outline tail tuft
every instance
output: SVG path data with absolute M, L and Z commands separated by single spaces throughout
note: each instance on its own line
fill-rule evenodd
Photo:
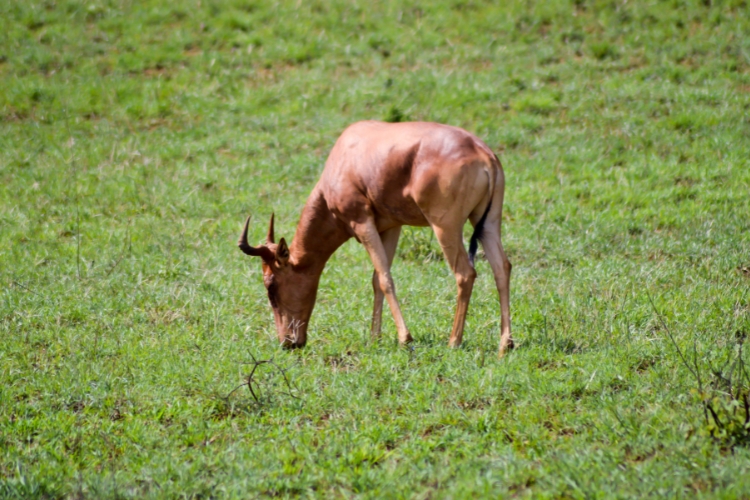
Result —
M 475 256 L 478 249 L 478 242 L 482 239 L 485 221 L 489 212 L 492 203 L 491 199 L 486 209 L 479 221 L 476 225 L 470 239 L 469 250 L 469 258 L 471 266 L 474 267 Z

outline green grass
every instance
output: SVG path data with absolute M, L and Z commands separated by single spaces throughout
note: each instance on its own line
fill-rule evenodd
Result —
M 295 2 L 222 1 L 49 0 L 0 4 L 0 497 L 412 497 L 528 496 L 558 498 L 663 496 L 750 497 L 750 451 L 740 429 L 735 440 L 713 431 L 703 418 L 702 397 L 732 404 L 709 370 L 738 357 L 740 343 L 750 330 L 750 10 L 745 1 L 511 2 L 501 8 L 483 0 L 445 1 L 433 6 L 415 2 Z M 514 265 L 511 303 L 517 350 L 498 361 L 499 305 L 487 261 L 481 260 L 462 349 L 447 349 L 456 286 L 429 231 L 405 230 L 393 273 L 407 322 L 416 339 L 413 350 L 398 349 L 394 324 L 386 313 L 383 339 L 370 339 L 371 268 L 363 248 L 350 241 L 335 254 L 323 276 L 307 348 L 292 353 L 279 350 L 258 263 L 242 255 L 234 246 L 245 215 L 253 214 L 251 242 L 261 241 L 271 212 L 276 211 L 277 234 L 291 238 L 297 217 L 337 135 L 352 121 L 374 119 L 432 120 L 466 127 L 499 152 L 507 175 L 504 243 Z M 278 362 L 295 384 L 290 395 L 280 371 L 264 364 L 255 375 L 260 403 L 242 386 L 255 358 Z M 704 394 L 668 336 L 701 371 Z

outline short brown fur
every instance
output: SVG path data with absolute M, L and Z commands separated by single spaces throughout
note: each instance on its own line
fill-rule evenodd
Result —
M 275 243 L 272 216 L 266 244 L 254 248 L 247 243 L 248 218 L 238 244 L 245 254 L 262 257 L 264 282 L 268 291 L 280 342 L 287 347 L 300 347 L 306 344 L 308 323 L 314 306 L 320 277 L 326 263 L 335 250 L 353 236 L 366 248 L 375 268 L 372 281 L 375 298 L 372 321 L 372 335 L 380 335 L 383 300 L 387 300 L 398 329 L 398 340 L 404 345 L 412 340 L 401 313 L 390 271 L 402 226 L 431 226 L 455 275 L 458 288 L 458 301 L 449 343 L 454 348 L 461 344 L 466 314 L 476 274 L 463 243 L 463 226 L 467 219 L 475 226 L 486 216 L 480 229 L 482 245 L 493 272 L 501 303 L 501 332 L 499 356 L 513 346 L 510 325 L 509 290 L 511 266 L 501 244 L 501 226 L 504 185 L 503 169 L 495 154 L 477 137 L 459 128 L 428 122 L 389 123 L 366 121 L 353 124 L 342 133 L 331 151 L 320 179 L 314 188 L 303 210 L 291 247 L 282 239 Z

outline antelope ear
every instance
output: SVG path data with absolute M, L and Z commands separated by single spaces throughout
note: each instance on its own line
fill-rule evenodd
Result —
M 283 266 L 287 264 L 289 259 L 290 255 L 289 249 L 286 242 L 284 238 L 281 238 L 278 244 L 276 249 L 276 253 L 275 257 L 280 266 Z

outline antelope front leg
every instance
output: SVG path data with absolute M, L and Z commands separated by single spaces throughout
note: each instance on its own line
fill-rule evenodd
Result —
M 380 286 L 380 282 L 377 271 L 373 271 L 372 281 L 374 296 L 374 302 L 371 331 L 372 337 L 379 337 L 381 333 L 382 317 L 382 311 L 384 294 Z M 387 255 L 388 269 L 392 264 L 401 230 L 400 225 L 382 232 L 379 235 Z
M 371 329 L 371 335 L 374 337 L 379 337 L 381 333 L 382 321 L 382 312 L 384 295 L 381 289 L 377 270 L 373 271 L 372 282 L 374 297 L 374 302 Z
M 387 250 L 379 234 L 373 221 L 368 221 L 362 224 L 355 226 L 354 230 L 358 238 L 368 252 L 376 271 L 372 282 L 376 282 L 389 305 L 397 327 L 399 343 L 405 344 L 413 340 L 405 324 L 395 292 L 395 287 L 390 272 L 390 263 Z M 375 304 L 375 310 L 373 314 L 373 331 L 375 327 L 375 318 L 378 306 L 378 297 L 376 291 Z M 382 313 L 382 299 L 380 299 L 380 310 Z M 400 233 L 400 228 L 395 239 L 397 244 L 397 238 Z

